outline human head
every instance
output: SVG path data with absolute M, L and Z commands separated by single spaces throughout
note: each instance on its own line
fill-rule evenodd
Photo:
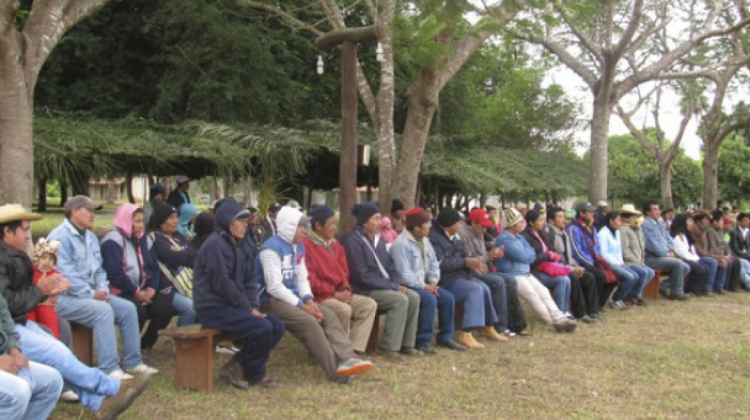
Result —
M 61 246 L 61 242 L 56 240 L 48 240 L 45 238 L 40 238 L 35 245 L 31 259 L 34 266 L 42 272 L 46 272 L 52 270 L 57 263 L 58 255 Z
M 8 246 L 18 251 L 24 252 L 31 235 L 31 221 L 41 220 L 42 216 L 38 213 L 28 212 L 19 204 L 7 204 L 0 207 L 0 239 Z
M 674 237 L 680 234 L 685 234 L 689 241 L 692 241 L 692 236 L 689 229 L 693 224 L 694 220 L 684 213 L 676 213 L 670 225 L 670 235 Z
M 397 220 L 401 220 L 405 211 L 405 206 L 401 200 L 397 199 L 393 199 L 392 201 L 391 208 L 390 212 L 393 218 Z
M 486 209 L 485 207 L 488 216 L 491 221 L 495 222 L 497 219 L 498 214 L 496 208 L 492 206 L 486 206 Z
M 742 212 L 738 214 L 737 219 L 737 223 L 741 228 L 746 229 L 750 226 L 750 214 L 743 212 Z
M 716 209 L 718 210 L 714 210 L 711 214 L 711 222 L 714 227 L 719 230 L 723 230 L 723 219 L 724 215 L 723 211 Z
M 248 224 L 251 225 L 255 225 L 259 224 L 258 209 L 254 207 L 247 207 L 248 211 L 251 213 L 251 217 L 248 220 Z
M 113 225 L 123 233 L 128 238 L 137 240 L 143 236 L 145 228 L 143 213 L 142 209 L 133 204 L 127 203 L 118 206 L 114 214 L 113 221 Z
M 164 186 L 160 184 L 156 184 L 150 188 L 150 192 L 149 196 L 151 201 L 158 200 L 163 200 L 166 198 L 165 195 L 165 188 Z
M 560 229 L 565 229 L 566 225 L 565 212 L 561 207 L 554 206 L 549 209 L 547 213 L 547 223 L 552 225 Z
M 429 235 L 431 227 L 431 215 L 419 207 L 415 207 L 404 213 L 405 219 L 405 227 L 415 238 L 420 239 Z
M 479 235 L 483 234 L 486 229 L 492 227 L 493 223 L 488 212 L 480 208 L 476 208 L 471 211 L 466 219 L 466 223 L 469 225 L 471 229 L 474 234 Z
M 392 222 L 390 218 L 385 216 L 382 216 L 381 219 L 381 230 L 393 229 L 392 228 Z
M 574 208 L 576 212 L 576 217 L 589 223 L 593 218 L 593 212 L 597 209 L 588 202 L 577 202 Z
M 601 200 L 597 202 L 597 209 L 600 211 L 606 212 L 608 210 L 609 206 L 606 200 Z
M 310 209 L 308 213 L 312 229 L 320 238 L 327 241 L 333 239 L 335 236 L 337 228 L 337 222 L 334 210 L 326 204 L 318 205 Z
M 437 217 L 437 221 L 440 226 L 449 237 L 456 234 L 460 228 L 463 221 L 460 213 L 456 210 L 452 208 L 448 207 L 440 210 Z
M 668 209 L 664 209 L 661 213 L 661 217 L 665 220 L 670 221 L 674 218 L 675 212 L 674 208 L 666 208 Z
M 519 211 L 514 208 L 511 208 L 503 210 L 502 215 L 502 228 L 512 234 L 516 234 L 524 229 L 524 220 L 523 216 Z
M 523 203 L 518 203 L 517 205 L 516 203 L 515 209 L 524 217 L 525 217 L 527 212 L 528 212 L 528 208 L 527 204 Z
M 283 239 L 289 243 L 301 243 L 307 236 L 307 229 L 310 219 L 309 217 L 303 215 L 301 211 L 292 207 L 284 206 L 279 211 L 276 218 L 277 228 L 277 234 Z
M 233 197 L 227 197 L 218 209 L 214 219 L 216 228 L 218 231 L 228 235 L 235 240 L 239 240 L 244 239 L 248 228 L 247 221 L 250 216 L 250 212 L 242 207 Z
M 66 213 L 66 217 L 78 228 L 83 230 L 93 228 L 95 215 L 94 210 L 101 210 L 102 206 L 96 204 L 88 197 L 84 195 L 76 195 L 67 200 L 64 207 Z
M 706 227 L 708 227 L 711 223 L 711 216 L 707 213 L 706 212 L 701 210 L 698 210 L 693 213 L 693 218 L 694 222 L 705 228 Z
M 725 216 L 722 218 L 723 222 L 723 227 L 724 231 L 731 231 L 735 223 L 733 219 L 729 216 Z
M 178 225 L 179 223 L 179 228 L 178 228 L 183 235 L 188 236 L 188 226 L 199 212 L 199 210 L 191 203 L 185 203 L 180 206 L 178 218 L 179 218 Z
M 643 209 L 643 213 L 645 217 L 649 217 L 657 221 L 661 215 L 658 202 L 654 200 L 648 200 L 644 202 Z
M 613 230 L 618 230 L 622 226 L 622 222 L 621 215 L 619 211 L 611 211 L 606 214 L 605 219 L 608 227 Z
M 215 229 L 215 216 L 212 212 L 204 211 L 198 214 L 195 219 L 193 224 L 196 237 L 201 237 L 210 235 Z
M 278 213 L 282 207 L 279 203 L 275 203 L 271 205 L 270 205 L 268 209 L 268 213 L 270 217 L 274 219 L 276 218 Z
M 185 192 L 189 191 L 190 183 L 190 179 L 185 175 L 178 175 L 176 179 L 177 188 L 182 191 L 186 191 Z
M 356 219 L 357 225 L 363 227 L 366 232 L 371 235 L 378 235 L 381 228 L 381 217 L 380 209 L 374 203 L 366 202 L 357 204 L 352 209 L 352 213 Z
M 534 231 L 539 232 L 544 228 L 545 224 L 545 219 L 540 212 L 541 211 L 531 209 L 533 210 L 528 211 L 525 218 L 528 226 Z
M 149 228 L 153 231 L 161 230 L 164 233 L 172 235 L 177 232 L 178 222 L 177 210 L 170 204 L 165 201 L 158 201 L 153 203 L 153 212 L 149 220 Z

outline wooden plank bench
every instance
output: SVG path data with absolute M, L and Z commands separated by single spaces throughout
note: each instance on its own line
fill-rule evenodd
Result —
M 74 322 L 70 322 L 71 332 L 72 330 L 73 348 L 73 353 L 81 362 L 89 366 L 95 366 L 95 356 L 93 338 L 93 332 L 91 328 Z
M 654 269 L 655 274 L 651 281 L 646 285 L 643 291 L 643 298 L 658 301 L 660 300 L 660 285 L 663 276 L 667 277 L 669 273 L 667 272 L 663 272 L 659 269 Z
M 160 330 L 159 335 L 163 337 L 170 337 L 174 340 L 176 352 L 175 369 L 175 382 L 176 386 L 204 392 L 211 392 L 213 387 L 213 361 L 215 344 L 221 341 L 232 340 L 231 336 L 217 329 L 207 328 L 197 324 Z

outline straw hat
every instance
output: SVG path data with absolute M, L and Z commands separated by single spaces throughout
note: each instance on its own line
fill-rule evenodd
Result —
M 623 215 L 641 215 L 640 211 L 636 210 L 633 204 L 626 204 L 622 206 L 622 208 L 618 211 Z
M 40 220 L 44 217 L 38 213 L 28 212 L 19 204 L 8 204 L 6 205 L 0 206 L 0 224 L 4 224 L 17 221 L 24 221 L 22 220 L 33 221 Z

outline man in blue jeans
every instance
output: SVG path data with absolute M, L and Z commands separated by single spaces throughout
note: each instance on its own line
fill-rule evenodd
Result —
M 405 213 L 405 229 L 392 244 L 391 253 L 397 270 L 402 278 L 402 284 L 418 293 L 420 297 L 420 307 L 417 330 L 415 348 L 428 355 L 433 355 L 437 353 L 430 345 L 434 330 L 436 308 L 438 313 L 439 331 L 436 341 L 439 346 L 458 351 L 464 351 L 465 347 L 453 341 L 455 301 L 452 293 L 445 289 L 438 286 L 440 275 L 440 268 L 434 251 L 428 237 L 431 226 L 430 214 L 418 207 Z
M 82 324 L 92 329 L 100 369 L 113 377 L 129 379 L 133 377 L 120 369 L 120 359 L 118 355 L 115 324 L 120 328 L 123 350 L 122 367 L 131 374 L 153 374 L 158 371 L 143 363 L 140 348 L 140 333 L 136 309 L 133 303 L 110 294 L 107 276 L 102 264 L 102 258 L 98 239 L 91 230 L 94 222 L 94 210 L 100 210 L 101 206 L 94 204 L 89 197 L 78 195 L 68 199 L 65 205 L 66 217 L 63 223 L 57 227 L 49 234 L 48 239 L 55 239 L 62 243 L 56 267 L 57 271 L 71 282 L 69 288 L 59 296 L 56 311 L 61 318 Z
M 683 289 L 684 281 L 690 270 L 689 265 L 677 258 L 674 253 L 673 240 L 663 224 L 659 222 L 661 214 L 658 203 L 654 201 L 647 201 L 643 208 L 645 218 L 642 228 L 645 240 L 646 265 L 654 269 L 661 269 L 670 270 L 669 280 L 661 285 L 662 292 L 666 294 L 670 300 L 687 300 L 688 298 Z

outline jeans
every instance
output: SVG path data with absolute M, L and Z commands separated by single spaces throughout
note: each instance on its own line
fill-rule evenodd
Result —
M 17 420 L 46 420 L 55 407 L 62 389 L 63 379 L 54 368 L 30 361 L 28 369 L 24 368 L 20 370 L 17 375 L 0 370 L 0 419 Z
M 646 263 L 650 268 L 657 269 L 664 269 L 670 271 L 669 281 L 661 283 L 661 288 L 665 289 L 669 288 L 672 294 L 677 295 L 684 293 L 683 288 L 685 278 L 688 274 L 690 269 L 689 265 L 677 258 L 671 257 L 646 257 Z
M 654 270 L 647 266 L 643 265 L 632 265 L 627 267 L 630 271 L 635 273 L 639 277 L 638 286 L 630 293 L 627 296 L 639 298 L 642 298 L 642 293 L 645 287 L 653 278 L 655 274 Z
M 546 274 L 547 273 L 540 272 L 539 280 L 545 287 L 553 289 L 553 294 L 554 300 L 558 307 L 563 313 L 567 313 L 570 299 L 571 289 L 571 282 L 568 276 L 563 276 L 553 277 Z
M 741 273 L 740 277 L 743 284 L 745 285 L 746 289 L 750 290 L 750 261 L 743 258 L 738 258 L 741 265 Z
M 420 305 L 416 337 L 415 348 L 423 348 L 428 346 L 432 338 L 435 325 L 435 315 L 437 310 L 438 318 L 439 332 L 436 340 L 438 344 L 447 342 L 453 339 L 454 329 L 454 324 L 455 302 L 453 294 L 443 287 L 438 289 L 438 298 L 424 289 L 411 289 L 420 296 Z
M 498 320 L 494 327 L 499 332 L 503 332 L 509 329 L 509 294 L 508 290 L 511 286 L 507 283 L 512 283 L 517 289 L 514 278 L 506 279 L 502 274 L 489 272 L 482 275 L 476 276 L 483 281 L 489 286 L 491 293 L 493 305 L 497 315 Z
M 447 288 L 453 295 L 456 302 L 463 303 L 464 311 L 464 315 L 461 329 L 470 330 L 492 325 L 497 323 L 498 318 L 492 303 L 492 298 L 489 286 L 483 282 L 474 278 L 468 279 L 457 279 Z
M 705 277 L 705 281 L 702 285 L 702 291 L 706 292 L 712 290 L 716 281 L 718 274 L 719 267 L 718 262 L 714 257 L 700 256 L 699 263 L 704 266 L 707 271 L 707 276 Z
M 178 315 L 177 325 L 180 326 L 195 324 L 197 321 L 197 315 L 194 309 L 192 300 L 178 292 L 175 291 L 172 302 L 173 308 Z
M 58 316 L 64 319 L 85 325 L 93 330 L 94 342 L 100 369 L 108 374 L 118 369 L 120 360 L 118 356 L 115 329 L 115 323 L 119 326 L 122 340 L 123 354 L 122 366 L 126 369 L 131 369 L 143 363 L 140 350 L 140 332 L 136 308 L 133 303 L 115 296 L 110 296 L 109 301 L 102 301 L 91 298 L 82 298 L 65 295 L 59 295 L 56 309 Z
M 611 265 L 610 267 L 617 277 L 619 281 L 619 285 L 612 298 L 613 301 L 621 301 L 625 299 L 625 297 L 632 295 L 636 295 L 638 291 L 642 289 L 639 284 L 640 276 L 626 266 L 619 266 Z
M 104 372 L 96 368 L 89 367 L 79 361 L 68 348 L 52 336 L 45 332 L 34 322 L 27 322 L 26 326 L 16 325 L 15 330 L 20 336 L 19 343 L 22 351 L 29 360 L 50 366 L 60 373 L 65 381 L 80 396 L 80 404 L 94 412 L 98 411 L 104 398 L 118 393 L 121 380 L 107 376 Z M 55 397 L 59 397 L 59 392 Z

